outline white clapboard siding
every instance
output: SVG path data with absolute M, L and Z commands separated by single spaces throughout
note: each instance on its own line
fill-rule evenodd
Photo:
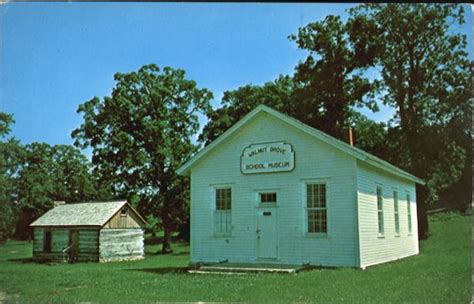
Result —
M 409 181 L 400 179 L 390 175 L 384 174 L 378 170 L 358 162 L 358 201 L 360 252 L 360 259 L 361 267 L 367 266 L 398 259 L 412 255 L 415 255 L 419 253 L 418 240 L 415 184 Z M 381 185 L 383 190 L 384 237 L 378 236 L 378 222 L 376 189 L 377 185 Z M 393 194 L 394 189 L 398 191 L 399 216 L 400 230 L 399 236 L 396 236 L 395 229 L 394 204 Z M 408 233 L 408 223 L 406 193 L 410 194 L 411 206 L 412 234 Z
M 101 229 L 99 237 L 99 258 L 100 262 L 131 260 L 141 259 L 144 258 L 144 234 L 142 229 Z
M 278 215 L 278 263 L 306 263 L 330 266 L 358 266 L 358 259 L 356 209 L 356 164 L 354 158 L 298 130 L 285 122 L 263 112 L 202 158 L 191 172 L 191 262 L 212 262 L 226 260 L 238 262 L 255 262 L 257 251 L 257 216 L 257 195 L 258 191 L 273 190 L 278 193 L 277 211 Z M 291 144 L 295 152 L 295 169 L 290 172 L 269 173 L 242 175 L 240 171 L 240 156 L 244 148 L 253 143 L 276 142 L 281 141 Z M 307 180 L 319 180 L 328 182 L 328 235 L 321 237 L 308 236 L 305 229 L 306 220 L 304 186 Z M 227 186 L 232 187 L 232 215 L 233 231 L 230 237 L 215 236 L 213 231 L 214 187 Z
M 277 205 L 271 212 L 277 215 L 277 227 L 266 240 L 273 243 L 275 234 L 278 246 L 276 256 L 271 263 L 306 264 L 328 266 L 347 266 L 364 267 L 417 254 L 418 246 L 415 182 L 424 183 L 420 179 L 364 152 L 344 145 L 317 132 L 309 132 L 294 121 L 261 106 L 234 127 L 232 132 L 216 141 L 212 149 L 205 149 L 177 171 L 191 175 L 191 263 L 228 261 L 233 262 L 260 262 L 257 231 L 258 223 L 257 213 L 263 210 L 258 202 L 258 192 L 277 192 Z M 242 174 L 240 159 L 242 152 L 250 144 L 282 142 L 292 145 L 295 156 L 295 166 L 293 171 L 253 174 Z M 327 234 L 306 234 L 305 182 L 326 182 L 327 200 Z M 232 205 L 231 211 L 232 229 L 229 235 L 216 234 L 214 228 L 215 190 L 222 187 L 231 187 Z M 378 223 L 376 189 L 378 183 L 383 186 L 384 206 L 384 237 L 378 236 Z M 393 194 L 394 189 L 398 191 L 400 234 L 395 237 L 395 228 Z M 408 234 L 406 193 L 412 198 L 410 204 L 412 227 L 412 233 Z M 272 257 L 274 253 L 272 245 L 267 245 L 264 257 Z

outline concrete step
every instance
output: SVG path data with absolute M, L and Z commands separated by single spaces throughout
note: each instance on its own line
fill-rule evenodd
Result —
M 228 272 L 212 271 L 194 270 L 190 269 L 192 270 L 188 270 L 188 273 L 195 274 L 211 274 L 228 275 L 245 275 L 249 273 L 245 272 Z
M 267 264 L 249 264 L 227 263 L 222 263 L 218 264 L 201 266 L 197 269 L 192 269 L 188 271 L 189 273 L 204 274 L 210 273 L 219 274 L 234 274 L 257 273 L 297 273 L 300 271 L 311 268 L 309 265 L 283 265 L 273 264 L 275 265 Z

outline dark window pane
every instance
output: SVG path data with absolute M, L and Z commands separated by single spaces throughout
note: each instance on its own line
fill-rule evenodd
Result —
M 325 196 L 326 194 L 326 186 L 325 184 L 321 184 L 320 183 L 319 188 L 320 195 Z
M 260 202 L 263 203 L 276 203 L 277 201 L 277 197 L 276 193 L 260 193 Z
M 231 208 L 231 189 L 216 189 L 216 210 L 230 210 Z
M 313 184 L 307 185 L 306 192 L 307 190 L 307 200 L 308 222 L 308 232 L 325 233 L 327 232 L 327 216 L 326 205 L 327 201 L 326 192 L 326 184 L 322 183 L 320 184 Z
M 315 215 L 315 211 L 313 210 L 308 210 L 308 232 L 315 232 L 315 221 L 314 217 Z
M 326 206 L 326 196 L 322 196 L 320 202 L 320 207 L 325 208 Z

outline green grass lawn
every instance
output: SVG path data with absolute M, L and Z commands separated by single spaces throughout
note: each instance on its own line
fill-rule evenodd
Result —
M 190 274 L 183 272 L 188 263 L 189 247 L 185 244 L 174 244 L 175 253 L 170 255 L 155 255 L 159 245 L 146 246 L 147 258 L 141 261 L 99 264 L 95 263 L 49 265 L 30 262 L 32 244 L 13 241 L 0 246 L 0 302 L 5 299 L 9 302 L 144 302 L 171 301 L 236 301 L 281 302 L 321 302 L 372 303 L 389 302 L 468 303 L 471 296 L 471 266 L 470 243 L 471 230 L 470 217 L 453 214 L 444 214 L 430 217 L 431 237 L 421 243 L 421 253 L 417 256 L 394 262 L 371 267 L 364 271 L 355 269 L 321 269 L 302 272 L 298 274 L 250 274 L 246 275 Z

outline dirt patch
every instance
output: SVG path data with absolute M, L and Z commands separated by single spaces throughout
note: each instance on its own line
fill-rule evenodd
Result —
M 0 304 L 6 303 L 7 298 L 7 294 L 4 292 L 0 290 Z
M 19 296 L 19 294 L 9 295 L 8 296 L 6 292 L 0 290 L 0 304 L 2 304 L 12 302 L 12 299 L 14 299 L 13 303 L 14 301 L 18 302 Z

